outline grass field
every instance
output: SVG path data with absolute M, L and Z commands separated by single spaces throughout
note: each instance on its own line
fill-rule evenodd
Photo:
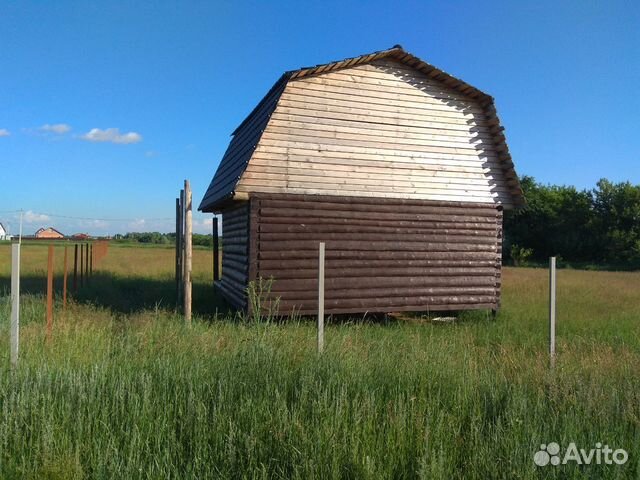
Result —
M 187 329 L 174 311 L 173 250 L 157 248 L 112 247 L 87 288 L 82 289 L 65 312 L 57 305 L 53 337 L 45 342 L 43 289 L 45 284 L 46 249 L 40 244 L 23 246 L 23 289 L 20 367 L 11 373 L 8 358 L 10 248 L 0 244 L 0 478 L 302 478 L 465 478 L 640 478 L 640 274 L 561 270 L 558 274 L 558 360 L 553 372 L 547 365 L 547 272 L 540 269 L 505 269 L 502 310 L 494 322 L 484 311 L 463 315 L 457 323 L 441 325 L 416 317 L 381 324 L 356 320 L 327 326 L 325 355 L 316 355 L 314 321 L 302 320 L 279 325 L 245 324 L 236 320 L 210 289 L 211 253 L 197 248 L 194 254 L 194 324 Z M 625 465 L 568 465 L 535 467 L 532 456 L 542 445 L 553 441 L 591 450 L 597 442 L 628 451 L 629 459 Z M 63 252 L 56 250 L 56 264 L 60 269 Z

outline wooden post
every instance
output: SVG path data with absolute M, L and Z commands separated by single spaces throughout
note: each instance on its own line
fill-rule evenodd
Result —
M 325 274 L 325 243 L 320 241 L 319 246 L 318 280 L 318 314 L 317 325 L 318 331 L 317 344 L 318 352 L 322 354 L 324 347 L 324 302 Z
M 53 245 L 49 245 L 48 248 L 47 280 L 47 293 L 46 314 L 46 318 L 47 338 L 50 338 L 52 329 L 53 321 L 53 271 L 54 253 L 54 249 Z
M 73 283 L 73 287 L 74 293 L 77 292 L 77 283 L 78 263 L 78 246 L 76 243 L 74 246 L 74 264 Z
M 67 288 L 68 266 L 68 249 L 65 244 L 64 251 L 63 274 L 63 309 L 66 309 L 67 299 Z
M 556 329 L 556 257 L 550 257 L 550 266 L 549 289 L 549 350 L 551 366 L 555 366 L 555 361 L 556 353 L 555 349 Z
M 185 193 L 184 189 L 181 189 L 179 199 L 180 199 L 179 226 L 179 284 L 178 295 L 179 303 L 182 303 L 184 308 L 184 279 L 185 257 L 185 243 L 184 239 L 185 227 Z
M 185 257 L 185 232 L 186 210 L 185 192 L 182 188 L 180 193 L 181 203 L 181 220 L 180 243 L 181 241 L 180 250 L 180 254 L 181 270 L 180 274 L 181 284 L 181 297 L 183 300 L 184 288 L 184 279 Z
M 214 283 L 220 279 L 219 264 L 219 237 L 218 218 L 214 214 L 213 221 L 213 226 L 212 230 L 213 240 L 213 271 Z
M 184 309 L 185 321 L 189 324 L 191 323 L 192 303 L 192 280 L 191 276 L 192 272 L 192 194 L 190 184 L 186 179 L 184 184 L 185 196 L 185 257 L 184 280 Z
M 90 257 L 89 270 L 89 275 L 92 276 L 93 274 L 93 258 L 94 254 L 93 247 L 93 243 L 91 243 L 90 245 L 89 243 L 90 254 L 89 259 Z
M 180 244 L 181 218 L 181 209 L 180 198 L 176 198 L 176 215 L 175 238 L 175 270 L 176 292 L 176 298 L 180 299 L 179 298 L 180 286 L 180 274 L 181 268 L 180 261 L 181 257 Z
M 11 282 L 11 318 L 10 341 L 10 361 L 13 368 L 17 367 L 19 350 L 19 321 L 20 299 L 20 243 L 14 242 L 12 245 L 12 259 Z

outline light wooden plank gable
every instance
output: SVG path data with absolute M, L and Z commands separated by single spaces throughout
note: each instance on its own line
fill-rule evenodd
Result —
M 396 45 L 390 49 L 326 64 L 285 72 L 263 99 L 233 133 L 233 138 L 199 207 L 203 211 L 221 211 L 230 201 L 246 199 L 253 193 L 298 193 L 419 199 L 424 200 L 458 200 L 498 204 L 509 208 L 524 205 L 524 198 L 492 97 L 461 80 L 427 63 Z
M 494 135 L 485 110 L 478 102 L 419 71 L 391 58 L 382 58 L 369 63 L 290 80 L 277 101 L 277 105 L 236 187 L 236 192 L 315 194 L 499 203 L 507 207 L 513 206 L 512 189 L 507 183 Z
M 248 163 L 277 103 L 286 83 L 282 77 L 234 132 L 233 137 L 227 149 L 198 209 L 205 209 L 233 195 L 235 186 Z

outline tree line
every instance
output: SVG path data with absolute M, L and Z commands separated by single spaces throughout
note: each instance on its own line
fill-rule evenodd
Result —
M 520 179 L 527 203 L 524 208 L 505 212 L 503 257 L 506 263 L 544 262 L 551 256 L 556 256 L 566 263 L 604 265 L 625 268 L 640 268 L 640 185 L 633 185 L 629 182 L 614 183 L 605 179 L 600 180 L 594 189 L 578 189 L 572 186 L 545 185 L 535 181 L 534 177 L 526 176 Z
M 640 185 L 633 185 L 629 182 L 614 183 L 605 179 L 600 180 L 594 189 L 578 189 L 572 186 L 547 185 L 537 182 L 532 176 L 523 176 L 521 182 L 527 203 L 524 208 L 506 211 L 504 220 L 503 263 L 520 265 L 546 262 L 549 256 L 557 256 L 561 264 L 612 266 L 618 268 L 640 268 Z M 120 240 L 151 244 L 175 244 L 175 233 L 143 232 L 133 232 L 115 237 Z M 193 244 L 209 247 L 213 246 L 212 234 L 193 234 Z
M 116 235 L 113 240 L 146 244 L 171 245 L 175 245 L 176 236 L 175 232 L 170 233 L 150 232 L 127 232 L 129 233 Z M 203 234 L 193 233 L 192 238 L 193 245 L 213 247 L 213 238 L 212 234 Z

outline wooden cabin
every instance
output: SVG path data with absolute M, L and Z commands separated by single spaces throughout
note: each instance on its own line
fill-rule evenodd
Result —
M 502 227 L 503 210 L 520 206 L 525 202 L 492 97 L 395 46 L 391 49 L 318 66 L 286 72 L 233 133 L 231 142 L 198 209 L 222 215 L 222 275 L 216 286 L 236 308 L 247 309 L 246 285 L 259 278 L 273 278 L 271 296 L 280 298 L 280 314 L 317 312 L 318 242 L 326 242 L 325 311 L 329 313 L 498 309 L 500 304 Z

